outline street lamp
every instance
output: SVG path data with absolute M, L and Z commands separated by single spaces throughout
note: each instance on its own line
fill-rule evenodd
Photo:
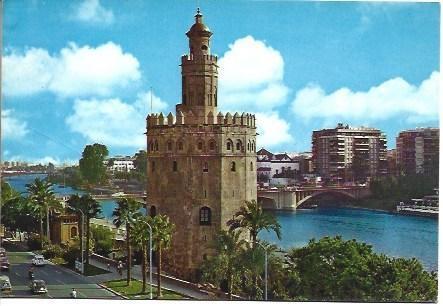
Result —
M 141 221 L 146 224 L 148 226 L 149 230 L 149 262 L 150 268 L 149 266 L 150 280 L 150 299 L 152 300 L 153 296 L 152 298 L 152 228 L 148 222 L 144 220 Z M 142 272 L 145 273 L 145 271 Z
M 82 231 L 82 236 L 83 236 L 81 240 L 81 271 L 83 275 L 84 273 L 84 215 L 83 211 L 77 208 L 70 206 L 68 206 L 68 207 L 81 213 L 82 217 L 82 227 L 81 225 Z
M 267 248 L 262 244 L 260 242 L 256 241 L 256 244 L 260 246 L 264 249 L 265 253 L 265 299 L 267 302 L 267 293 L 268 289 L 267 282 L 268 275 L 267 262 Z

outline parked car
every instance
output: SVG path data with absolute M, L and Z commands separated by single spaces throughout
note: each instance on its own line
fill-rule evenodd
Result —
M 46 284 L 44 280 L 33 280 L 32 282 L 31 280 L 30 286 L 29 284 L 32 294 L 44 294 L 48 292 Z
M 1 290 L 3 294 L 3 292 L 11 292 L 12 290 L 12 288 L 9 277 L 5 275 L 0 275 L 0 290 Z
M 44 266 L 46 263 L 43 255 L 35 255 L 32 260 L 32 264 L 36 266 Z
M 10 264 L 7 257 L 0 257 L 0 270 L 9 270 Z

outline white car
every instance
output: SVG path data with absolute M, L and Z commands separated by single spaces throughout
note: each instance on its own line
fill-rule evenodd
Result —
M 46 263 L 43 255 L 35 255 L 32 260 L 32 264 L 36 266 L 44 266 Z

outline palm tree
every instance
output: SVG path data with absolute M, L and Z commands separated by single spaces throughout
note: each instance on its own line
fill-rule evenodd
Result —
M 76 210 L 79 217 L 79 222 L 81 216 L 78 210 L 82 211 L 86 220 L 85 221 L 86 227 L 85 232 L 86 230 L 86 265 L 89 266 L 90 238 L 90 222 L 91 218 L 96 218 L 100 217 L 102 211 L 100 203 L 93 199 L 91 195 L 87 194 L 83 195 L 80 198 L 77 193 L 76 195 L 71 195 L 68 201 L 68 205 Z M 80 247 L 82 253 L 83 251 L 83 242 L 82 244 L 83 236 L 83 232 L 79 230 L 80 238 Z M 81 226 L 78 227 L 81 228 Z
M 278 222 L 276 218 L 272 215 L 263 211 L 262 207 L 254 200 L 250 201 L 245 201 L 246 205 L 241 207 L 239 211 L 235 213 L 234 218 L 228 221 L 227 224 L 231 230 L 235 230 L 239 228 L 242 228 L 248 231 L 253 244 L 253 248 L 255 248 L 259 232 L 265 229 L 269 232 L 271 230 L 275 232 L 279 241 L 281 238 L 281 226 Z
M 227 288 L 229 299 L 232 300 L 232 294 L 235 281 L 239 279 L 243 269 L 242 258 L 246 245 L 246 241 L 240 238 L 242 232 L 238 231 L 230 231 L 222 230 L 217 237 L 212 246 L 217 254 L 203 263 L 203 274 L 205 279 L 218 282 L 223 281 L 227 281 Z
M 227 224 L 229 226 L 230 230 L 243 229 L 247 230 L 252 240 L 252 254 L 256 253 L 257 247 L 257 239 L 259 232 L 265 229 L 269 232 L 271 230 L 275 232 L 279 241 L 281 238 L 281 226 L 273 215 L 264 212 L 261 206 L 254 200 L 250 201 L 245 201 L 246 205 L 241 207 L 239 211 L 235 213 L 234 218 L 228 221 Z M 253 278 L 255 288 L 257 284 L 257 276 L 255 272 Z
M 158 256 L 157 271 L 157 298 L 161 298 L 162 295 L 161 290 L 161 276 L 162 254 L 162 250 L 168 249 L 171 245 L 172 235 L 175 225 L 169 221 L 169 217 L 160 215 L 156 215 L 155 217 L 149 217 L 149 223 L 152 227 L 154 248 L 157 252 Z
M 32 184 L 26 184 L 27 190 L 29 194 L 29 198 L 32 203 L 39 207 L 40 213 L 40 237 L 43 237 L 43 210 L 46 210 L 46 233 L 48 241 L 50 239 L 49 220 L 49 209 L 59 205 L 56 204 L 58 203 L 55 199 L 54 193 L 52 189 L 52 183 L 36 178 Z
M 147 262 L 147 249 L 148 249 L 147 245 L 149 241 L 149 227 L 147 224 L 150 220 L 148 216 L 139 215 L 135 221 L 131 234 L 131 241 L 135 247 L 141 249 L 143 259 L 142 262 L 142 280 L 143 282 L 142 293 L 146 293 L 146 284 Z
M 127 259 L 127 285 L 129 286 L 131 282 L 131 273 L 132 259 L 130 237 L 131 239 L 131 230 L 135 221 L 135 219 L 141 215 L 140 211 L 139 211 L 142 206 L 143 205 L 132 198 L 122 198 L 117 201 L 118 206 L 114 210 L 112 214 L 114 218 L 113 222 L 116 227 L 119 228 L 124 224 L 126 228 L 126 237 Z

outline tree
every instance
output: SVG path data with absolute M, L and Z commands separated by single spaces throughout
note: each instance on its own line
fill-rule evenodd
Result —
M 106 256 L 111 252 L 113 248 L 115 235 L 113 231 L 107 227 L 103 226 L 95 225 L 91 225 L 91 233 L 92 239 L 94 242 L 94 249 L 96 253 L 101 255 Z
M 54 193 L 52 189 L 52 184 L 46 181 L 36 178 L 32 184 L 26 184 L 27 190 L 29 194 L 28 199 L 33 203 L 39 208 L 40 212 L 40 237 L 43 237 L 43 210 L 46 210 L 46 237 L 49 241 L 50 237 L 49 222 L 49 212 L 51 208 L 60 208 L 61 204 L 55 199 Z
M 252 255 L 256 254 L 257 246 L 257 239 L 259 232 L 265 229 L 269 232 L 271 230 L 275 232 L 278 239 L 281 239 L 281 226 L 273 215 L 264 212 L 261 206 L 254 200 L 250 201 L 245 201 L 246 205 L 241 207 L 239 211 L 235 213 L 234 218 L 228 221 L 227 224 L 231 230 L 235 230 L 241 228 L 247 230 L 252 240 Z M 253 275 L 254 282 L 254 286 L 257 287 L 257 275 Z M 254 261 L 254 256 L 251 260 Z
M 139 211 L 142 206 L 141 203 L 132 198 L 122 198 L 117 201 L 118 206 L 114 210 L 112 215 L 114 219 L 113 218 L 113 222 L 117 228 L 124 226 L 126 227 L 126 239 L 127 259 L 127 285 L 129 286 L 131 282 L 131 269 L 132 263 L 131 242 L 131 229 L 132 229 L 136 219 L 141 215 L 140 211 Z
M 262 207 L 254 200 L 250 201 L 245 201 L 246 205 L 241 207 L 239 211 L 235 213 L 234 218 L 228 221 L 227 224 L 231 230 L 235 230 L 240 228 L 244 229 L 248 231 L 252 240 L 254 249 L 256 247 L 256 243 L 259 232 L 265 229 L 269 232 L 270 230 L 274 231 L 279 239 L 281 239 L 281 226 L 278 222 L 276 218 L 272 215 L 263 211 Z
M 229 299 L 232 299 L 232 294 L 237 282 L 239 282 L 241 277 L 243 268 L 242 260 L 242 255 L 246 247 L 246 241 L 240 238 L 242 232 L 238 231 L 230 231 L 222 230 L 218 235 L 212 246 L 216 253 L 216 254 L 205 261 L 202 267 L 204 279 L 211 282 L 215 282 L 219 284 L 224 281 L 226 281 Z
M 160 298 L 162 296 L 161 287 L 161 275 L 162 255 L 162 251 L 170 248 L 172 238 L 172 234 L 175 226 L 169 221 L 169 217 L 160 215 L 156 215 L 155 217 L 149 217 L 149 223 L 152 227 L 154 248 L 157 252 L 158 256 L 157 275 L 157 298 Z
M 292 294 L 301 296 L 309 300 L 328 301 L 390 302 L 428 302 L 435 301 L 437 297 L 437 279 L 436 274 L 426 272 L 416 259 L 390 258 L 386 256 L 373 253 L 371 246 L 354 240 L 344 241 L 339 236 L 334 238 L 328 237 L 323 238 L 318 241 L 311 240 L 306 247 L 289 250 L 287 257 L 287 264 L 298 272 L 300 282 Z
M 78 210 L 82 211 L 84 215 L 86 227 L 86 265 L 89 265 L 90 241 L 91 243 L 90 219 L 100 217 L 102 211 L 100 203 L 93 199 L 91 195 L 87 194 L 83 195 L 80 198 L 77 193 L 76 195 L 72 195 L 68 200 L 68 210 L 72 210 L 77 213 L 80 222 L 81 214 Z M 83 234 L 80 230 L 80 234 L 81 252 L 83 252 L 82 246 Z M 81 228 L 80 224 L 78 228 Z
M 147 245 L 149 241 L 149 227 L 147 224 L 151 221 L 149 217 L 140 215 L 135 220 L 132 231 L 131 237 L 131 241 L 133 245 L 141 250 L 142 254 L 142 280 L 143 284 L 142 289 L 142 293 L 146 293 L 146 284 L 147 262 L 147 251 L 148 247 Z
M 141 173 L 144 176 L 146 176 L 147 172 L 147 152 L 144 150 L 140 150 L 139 152 L 135 154 L 134 166 L 135 166 L 137 172 Z
M 82 157 L 79 162 L 80 171 L 82 175 L 90 184 L 94 184 L 101 183 L 105 180 L 106 176 L 106 168 L 103 162 L 108 155 L 108 148 L 104 145 L 95 143 L 95 144 L 86 146 L 82 154 Z

